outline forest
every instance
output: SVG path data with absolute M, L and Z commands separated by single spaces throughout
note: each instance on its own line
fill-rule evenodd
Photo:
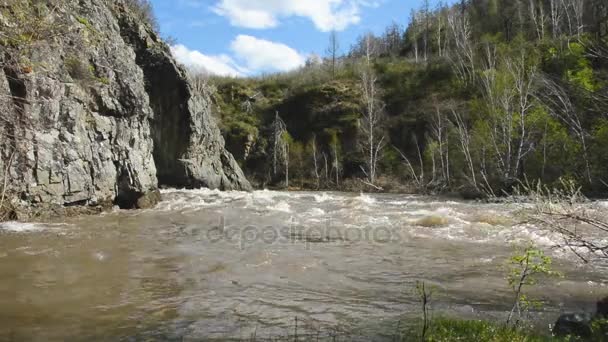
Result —
M 339 33 L 331 31 L 324 56 L 311 55 L 305 66 L 292 72 L 245 78 L 210 77 L 201 81 L 211 86 L 219 122 L 229 150 L 233 153 L 251 181 L 258 186 L 321 189 L 403 191 L 442 193 L 459 193 L 467 197 L 496 196 L 511 192 L 519 183 L 539 181 L 549 186 L 565 180 L 576 182 L 590 195 L 602 195 L 608 190 L 608 99 L 608 2 L 596 0 L 464 0 L 452 5 L 427 1 L 419 9 L 412 12 L 407 26 L 393 22 L 381 34 L 365 33 L 350 48 L 341 45 Z

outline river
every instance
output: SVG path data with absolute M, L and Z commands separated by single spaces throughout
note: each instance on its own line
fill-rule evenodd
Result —
M 432 309 L 434 315 L 454 315 L 465 318 L 504 319 L 514 297 L 506 284 L 505 262 L 517 247 L 533 241 L 554 257 L 554 267 L 564 274 L 563 278 L 551 280 L 531 290 L 529 295 L 545 301 L 544 307 L 532 317 L 541 330 L 565 311 L 592 310 L 595 300 L 608 294 L 608 269 L 584 264 L 566 250 L 551 247 L 561 241 L 558 235 L 520 222 L 518 208 L 502 204 L 483 204 L 432 197 L 405 195 L 257 191 L 252 193 L 203 190 L 163 190 L 163 201 L 154 210 L 113 212 L 46 223 L 5 223 L 0 226 L 0 340 L 31 341 L 80 340 L 189 340 L 261 337 L 317 331 L 347 332 L 385 338 L 396 326 L 420 315 L 420 305 L 414 290 L 418 280 L 433 288 Z

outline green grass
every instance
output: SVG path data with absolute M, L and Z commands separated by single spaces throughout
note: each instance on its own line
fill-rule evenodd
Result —
M 584 339 L 576 337 L 552 337 L 548 331 L 546 335 L 540 334 L 523 329 L 518 329 L 504 326 L 504 325 L 492 322 L 477 320 L 464 320 L 445 318 L 438 318 L 433 321 L 425 340 L 429 342 L 450 342 L 454 341 L 471 342 L 530 342 L 561 341 L 565 342 L 584 341 L 608 341 L 608 320 L 598 320 L 592 325 L 593 335 L 590 339 Z M 421 340 L 419 334 L 405 339 L 406 341 Z
M 496 324 L 484 321 L 472 320 L 458 320 L 442 318 L 435 320 L 432 324 L 426 340 L 430 342 L 467 341 L 475 342 L 479 341 L 498 342 L 525 342 L 558 341 L 560 339 L 555 339 L 549 336 L 539 336 L 520 329 L 509 328 Z

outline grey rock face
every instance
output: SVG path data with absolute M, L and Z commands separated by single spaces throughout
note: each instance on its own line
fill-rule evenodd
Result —
M 203 187 L 226 190 L 250 190 L 251 186 L 233 157 L 225 148 L 225 142 L 213 118 L 211 100 L 207 94 L 200 94 L 194 91 L 185 70 L 175 62 L 168 47 L 160 42 L 156 36 L 129 16 L 121 16 L 121 34 L 134 47 L 138 63 L 144 72 L 147 81 L 146 85 L 154 115 L 152 121 L 152 129 L 155 146 L 154 155 L 158 170 L 158 176 L 161 184 L 179 187 Z
M 194 187 L 203 186 L 224 189 L 250 189 L 249 184 L 231 155 L 224 148 L 224 142 L 212 118 L 208 99 L 194 96 L 184 71 L 175 63 L 167 47 L 145 26 L 133 19 L 120 1 L 82 0 L 78 2 L 65 2 L 49 20 L 67 29 L 61 35 L 37 41 L 25 49 L 16 48 L 0 57 L 0 180 L 8 180 L 7 192 L 23 206 L 50 205 L 63 206 L 96 205 L 103 203 L 114 203 L 126 208 L 137 207 L 138 200 L 157 190 L 159 184 Z M 158 196 L 152 195 L 142 202 L 149 206 Z

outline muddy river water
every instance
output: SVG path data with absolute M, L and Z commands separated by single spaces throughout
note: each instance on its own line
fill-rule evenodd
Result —
M 502 204 L 483 204 L 423 196 L 259 191 L 251 193 L 202 190 L 165 190 L 162 203 L 154 209 L 142 211 L 114 211 L 98 216 L 81 217 L 58 223 L 5 223 L 0 226 L 0 340 L 19 341 L 94 340 L 191 340 L 261 337 L 293 331 L 296 321 L 301 334 L 314 329 L 330 329 L 361 332 L 381 339 L 401 320 L 420 316 L 420 306 L 414 290 L 417 281 L 424 281 L 434 288 L 432 309 L 435 314 L 504 320 L 513 298 L 505 279 L 505 262 L 517 247 L 533 242 L 554 258 L 554 266 L 565 275 L 532 290 L 530 294 L 546 303 L 533 317 L 541 329 L 565 311 L 591 310 L 597 298 L 608 295 L 608 268 L 584 265 L 566 250 L 551 248 L 561 240 L 558 235 L 520 222 L 517 208 Z

